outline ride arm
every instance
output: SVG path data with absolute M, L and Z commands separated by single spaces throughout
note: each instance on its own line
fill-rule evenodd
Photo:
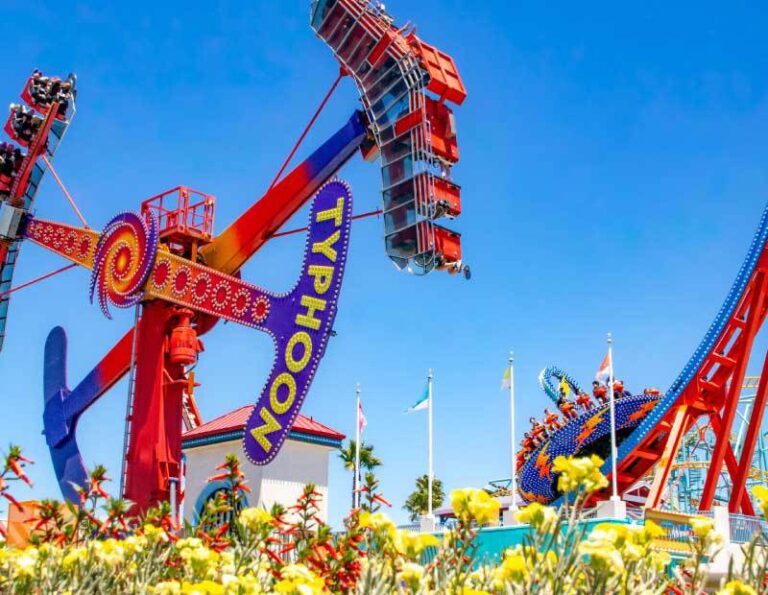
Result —
M 74 485 L 83 487 L 88 476 L 76 439 L 77 422 L 82 414 L 122 378 L 129 370 L 133 333 L 133 328 L 118 342 L 74 390 L 70 391 L 67 385 L 66 365 L 67 355 L 67 337 L 62 327 L 55 327 L 50 333 L 45 346 L 44 381 L 44 432 L 51 454 L 57 479 L 63 494 L 69 501 L 77 501 L 78 495 Z
M 200 255 L 206 265 L 223 273 L 234 274 L 268 241 L 271 236 L 315 194 L 317 190 L 341 168 L 363 144 L 367 134 L 367 126 L 362 112 L 356 111 L 346 124 L 305 160 L 273 187 L 209 244 L 200 249 Z

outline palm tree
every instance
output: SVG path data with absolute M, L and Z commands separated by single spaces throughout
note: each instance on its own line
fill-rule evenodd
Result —
M 350 439 L 345 446 L 340 447 L 339 452 L 339 457 L 344 464 L 344 468 L 353 472 L 352 495 L 352 509 L 355 505 L 355 496 L 361 477 L 354 473 L 356 453 L 356 440 Z M 373 454 L 374 447 L 363 442 L 362 441 L 360 449 L 360 468 L 359 472 L 361 476 L 363 470 L 370 471 L 377 467 L 382 465 L 382 461 Z
M 424 474 L 416 479 L 416 489 L 406 500 L 404 507 L 410 514 L 410 520 L 415 521 L 421 516 L 427 513 L 428 509 L 428 475 Z M 442 483 L 439 479 L 433 477 L 432 504 L 433 510 L 441 506 L 445 496 Z

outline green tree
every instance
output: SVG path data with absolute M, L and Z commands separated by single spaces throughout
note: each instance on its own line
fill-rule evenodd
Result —
M 411 521 L 415 521 L 421 516 L 428 512 L 428 475 L 424 474 L 416 479 L 416 489 L 407 499 L 404 505 L 404 509 L 408 511 Z M 445 496 L 442 483 L 439 479 L 433 477 L 432 504 L 433 510 L 439 507 L 443 504 Z
M 355 500 L 355 494 L 359 485 L 363 470 L 370 471 L 377 467 L 382 465 L 382 461 L 373 453 L 374 447 L 362 441 L 360 451 L 360 466 L 359 475 L 354 473 L 356 450 L 356 441 L 351 439 L 339 449 L 339 457 L 343 463 L 345 469 L 352 471 L 353 475 L 352 490 L 352 508 L 354 508 Z

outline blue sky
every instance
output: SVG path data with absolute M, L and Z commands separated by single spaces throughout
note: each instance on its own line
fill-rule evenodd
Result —
M 498 387 L 509 349 L 516 351 L 521 423 L 546 405 L 535 378 L 542 367 L 556 363 L 587 383 L 605 352 L 605 332 L 614 332 L 616 370 L 631 389 L 670 384 L 707 328 L 736 273 L 768 196 L 768 164 L 765 16 L 758 3 L 650 2 L 635 6 L 610 3 L 390 0 L 387 7 L 400 23 L 411 20 L 423 38 L 455 56 L 470 96 L 457 115 L 462 158 L 454 173 L 463 190 L 464 214 L 452 225 L 463 233 L 464 253 L 474 272 L 471 282 L 437 274 L 420 279 L 396 272 L 384 255 L 381 220 L 357 222 L 333 339 L 303 411 L 346 433 L 354 432 L 354 386 L 360 381 L 369 425 L 365 435 L 385 461 L 380 473 L 384 493 L 395 503 L 394 517 L 405 518 L 399 507 L 426 466 L 424 414 L 401 414 L 421 393 L 428 367 L 435 369 L 435 469 L 448 488 L 478 485 L 509 474 L 507 402 Z M 6 102 L 14 101 L 30 69 L 79 74 L 79 111 L 55 163 L 92 226 L 99 228 L 119 210 L 137 209 L 142 199 L 181 183 L 217 195 L 217 230 L 261 195 L 337 72 L 332 55 L 308 28 L 308 0 L 200 3 L 135 1 L 131 3 L 37 2 L 0 6 L 0 31 L 5 49 L 0 84 Z M 109 322 L 87 300 L 87 272 L 73 271 L 17 295 L 12 304 L 8 338 L 0 360 L 0 444 L 20 443 L 38 462 L 33 471 L 36 497 L 59 495 L 41 432 L 43 343 L 50 328 L 61 323 L 70 334 L 70 379 L 77 382 L 131 324 L 131 312 L 121 311 Z M 206 419 L 255 401 L 271 365 L 272 349 L 269 337 L 235 325 L 221 325 L 204 339 L 198 402 Z M 104 463 L 118 476 L 126 389 L 121 383 L 83 418 L 78 434 L 88 464 Z M 244 278 L 273 289 L 290 288 L 299 268 L 302 238 L 275 239 L 245 267 Z M 345 80 L 299 154 L 304 155 L 344 122 L 358 104 L 353 83 Z M 357 159 L 341 172 L 353 188 L 358 212 L 378 207 L 379 169 Z M 58 259 L 31 245 L 24 248 L 16 277 L 20 282 L 62 265 Z M 41 217 L 77 223 L 50 178 L 36 204 Z M 338 520 L 347 504 L 350 476 L 333 460 L 330 485 L 332 518 Z M 306 211 L 290 224 L 303 225 Z

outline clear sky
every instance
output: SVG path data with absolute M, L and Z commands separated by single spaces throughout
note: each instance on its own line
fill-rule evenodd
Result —
M 457 114 L 461 159 L 454 175 L 463 188 L 464 215 L 452 225 L 463 233 L 464 255 L 474 271 L 472 281 L 436 274 L 420 279 L 396 272 L 384 254 L 380 219 L 355 223 L 336 330 L 303 411 L 344 432 L 354 434 L 354 386 L 360 381 L 369 425 L 365 435 L 385 462 L 379 474 L 397 519 L 416 476 L 426 471 L 426 415 L 401 413 L 421 395 L 428 367 L 435 369 L 435 470 L 449 490 L 509 476 L 508 403 L 498 388 L 509 350 L 516 351 L 521 430 L 546 405 L 535 378 L 542 367 L 555 363 L 588 383 L 605 353 L 605 332 L 614 332 L 616 371 L 633 390 L 670 384 L 708 327 L 736 273 L 768 196 L 768 52 L 764 6 L 754 2 L 677 2 L 615 3 L 389 0 L 386 5 L 400 24 L 411 19 L 424 39 L 455 56 L 470 96 Z M 234 2 L 2 2 L 0 15 L 3 61 L 0 71 L 0 100 L 14 101 L 30 69 L 79 74 L 78 113 L 55 164 L 93 227 L 100 228 L 118 211 L 137 208 L 142 199 L 182 183 L 217 195 L 218 231 L 262 193 L 337 73 L 335 59 L 308 27 L 309 0 Z M 70 334 L 70 379 L 75 385 L 132 323 L 131 311 L 117 311 L 110 322 L 87 300 L 87 272 L 73 271 L 14 296 L 5 348 L 0 358 L 0 444 L 21 443 L 34 460 L 35 497 L 59 496 L 42 430 L 42 351 L 48 331 L 62 324 Z M 268 336 L 228 323 L 209 333 L 197 372 L 199 405 L 206 419 L 256 400 L 271 365 L 272 349 Z M 119 476 L 126 388 L 123 382 L 87 413 L 77 431 L 88 464 L 103 463 Z M 272 241 L 244 270 L 244 278 L 275 290 L 290 288 L 298 271 L 303 240 L 298 236 Z M 343 122 L 358 105 L 354 84 L 345 80 L 299 155 L 305 155 Z M 379 206 L 379 169 L 357 158 L 341 172 L 353 188 L 358 212 Z M 77 223 L 51 178 L 46 180 L 36 207 L 41 217 Z M 61 260 L 27 244 L 17 271 L 18 283 L 62 265 Z M 338 520 L 347 506 L 350 475 L 333 459 L 330 480 L 332 520 Z M 304 226 L 305 211 L 289 225 Z

